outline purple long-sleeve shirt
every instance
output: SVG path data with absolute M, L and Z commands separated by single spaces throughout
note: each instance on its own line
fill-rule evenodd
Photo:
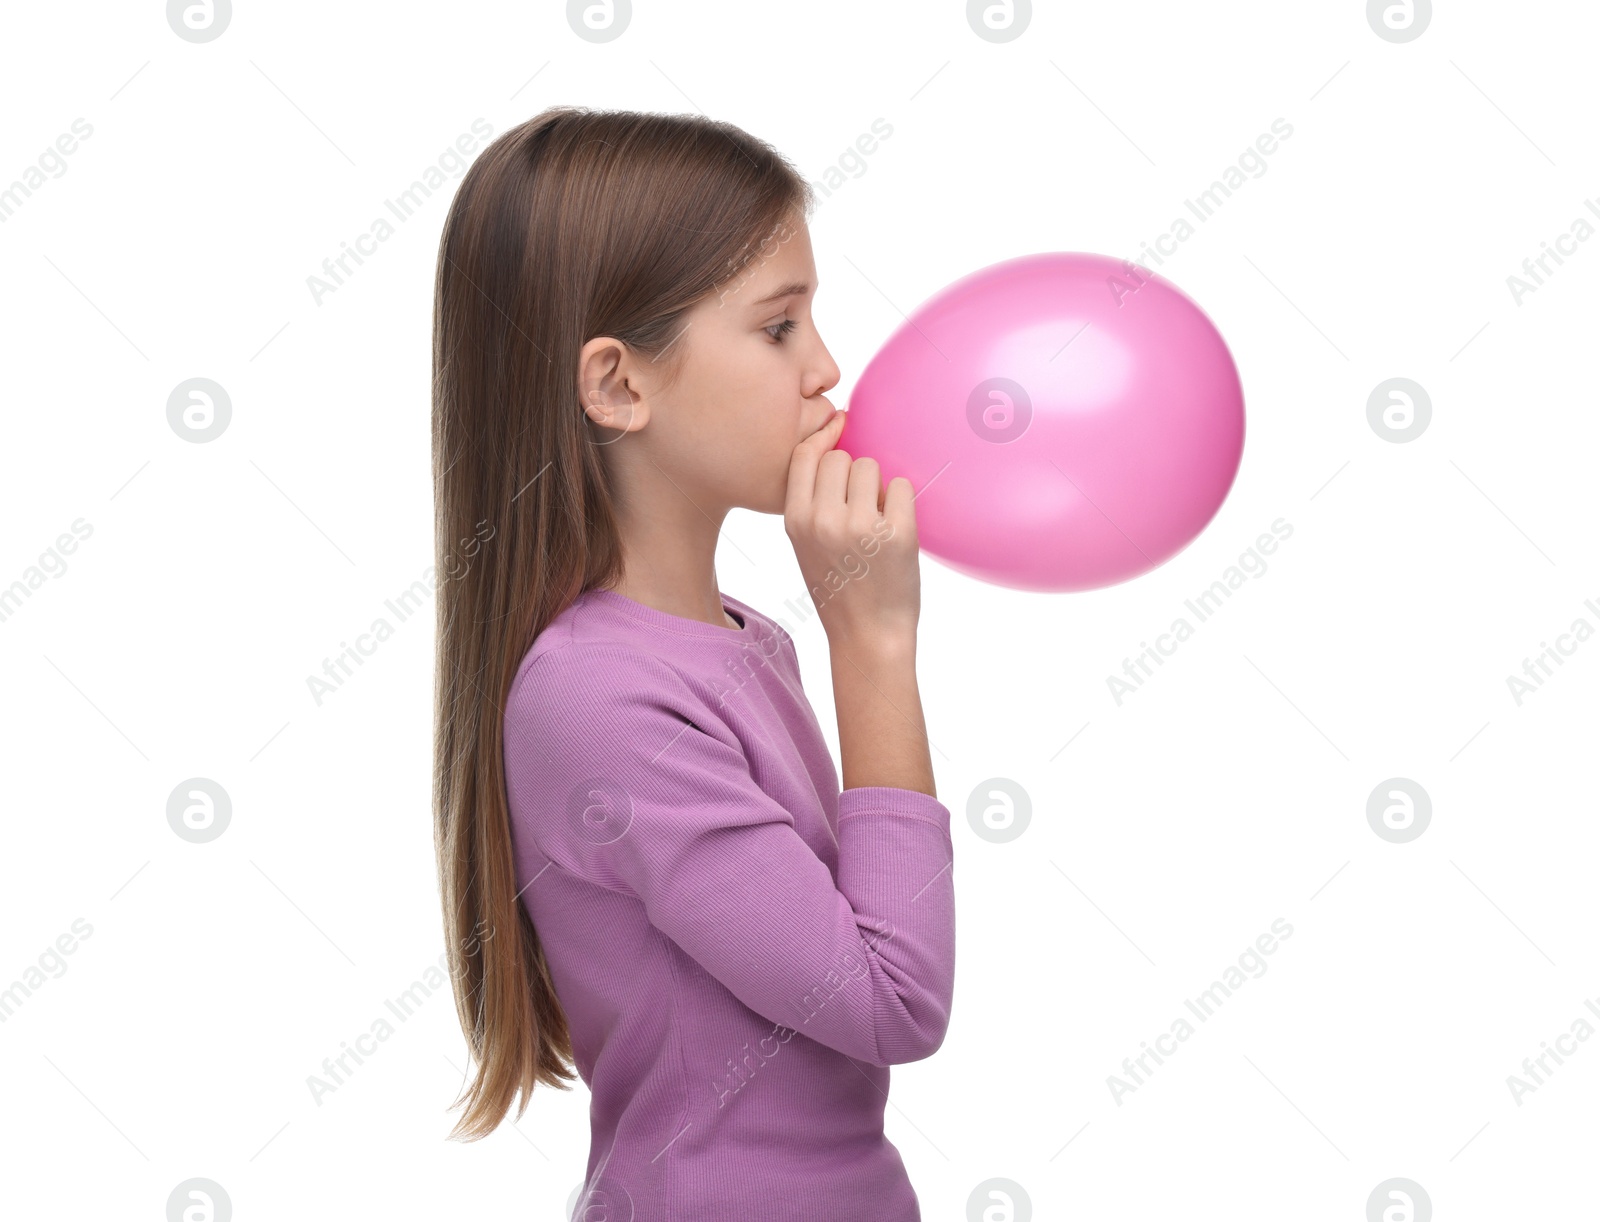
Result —
M 586 1197 L 575 1217 L 616 1222 L 919 1222 L 919 1205 L 898 1151 L 882 1132 L 891 1065 L 927 1058 L 944 1039 L 952 1001 L 955 933 L 949 812 L 935 797 L 893 786 L 840 789 L 835 767 L 802 686 L 793 641 L 772 619 L 726 594 L 721 599 L 741 629 L 663 613 L 611 590 L 590 590 L 565 609 L 536 640 L 518 668 L 505 713 L 505 758 L 519 888 L 546 955 L 554 987 L 568 1019 L 576 1066 L 592 1094 Z

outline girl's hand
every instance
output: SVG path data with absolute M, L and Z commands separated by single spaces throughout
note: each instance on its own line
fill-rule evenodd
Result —
M 897 476 L 883 488 L 878 463 L 869 456 L 852 460 L 847 452 L 833 448 L 843 428 L 846 413 L 837 409 L 825 425 L 796 446 L 790 465 L 784 514 L 786 532 L 831 645 L 895 648 L 914 644 L 920 605 L 920 561 L 911 480 Z

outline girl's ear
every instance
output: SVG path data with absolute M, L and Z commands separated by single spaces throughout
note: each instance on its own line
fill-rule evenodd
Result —
M 583 409 L 586 416 L 597 424 L 607 429 L 616 430 L 618 434 L 637 430 L 648 422 L 648 408 L 642 399 L 635 398 L 629 391 L 626 383 L 621 383 L 621 391 L 624 401 L 620 403 L 615 401 L 615 393 L 607 395 L 597 390 L 591 393 L 589 402 Z
M 585 415 L 601 427 L 616 431 L 618 435 L 643 427 L 649 420 L 648 404 L 630 383 L 627 349 L 618 341 L 608 336 L 589 340 L 580 352 L 579 367 L 580 406 Z

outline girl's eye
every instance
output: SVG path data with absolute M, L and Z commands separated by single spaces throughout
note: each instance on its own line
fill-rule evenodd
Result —
M 788 334 L 796 327 L 797 323 L 791 319 L 785 319 L 780 323 L 763 329 L 778 343 L 782 343 L 784 336 Z M 773 335 L 774 330 L 779 334 Z

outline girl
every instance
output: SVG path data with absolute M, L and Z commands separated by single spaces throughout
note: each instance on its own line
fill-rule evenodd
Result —
M 435 812 L 441 886 L 459 1015 L 479 1068 L 453 1136 L 484 1137 L 539 1084 L 568 1089 L 572 1063 L 591 1093 L 591 1144 L 578 1217 L 594 1222 L 914 1222 L 921 1214 L 898 1151 L 882 1132 L 890 1066 L 929 1057 L 945 1038 L 954 981 L 954 910 L 949 812 L 936 798 L 915 673 L 919 561 L 911 484 L 833 447 L 844 421 L 825 396 L 840 375 L 810 316 L 817 280 L 806 222 L 815 202 L 810 186 L 778 152 L 734 126 L 701 118 L 556 107 L 497 137 L 465 174 L 444 226 L 435 286 L 433 426 L 439 589 Z M 713 563 L 722 520 L 733 507 L 780 514 L 830 647 L 844 790 L 802 686 L 793 640 L 771 617 L 720 591 Z

